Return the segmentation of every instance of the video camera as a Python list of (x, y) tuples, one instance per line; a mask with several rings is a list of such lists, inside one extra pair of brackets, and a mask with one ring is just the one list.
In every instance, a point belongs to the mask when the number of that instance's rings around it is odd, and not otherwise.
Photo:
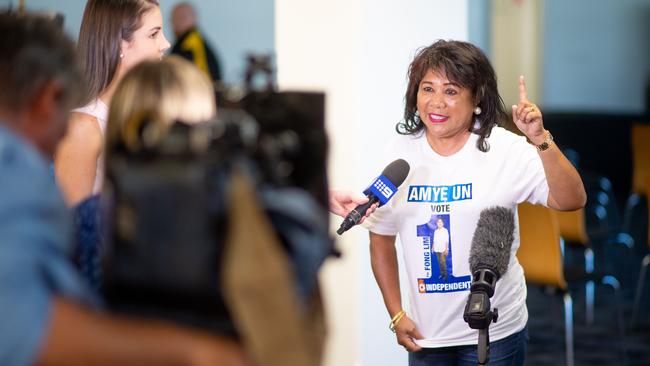
[[(296, 291), (306, 303), (316, 284), (316, 274), (324, 259), (333, 252), (332, 241), (328, 233), (326, 156), (327, 140), (324, 129), (324, 95), (320, 93), (274, 91), (269, 57), (250, 57), (243, 97), (234, 97), (232, 90), (218, 89), (218, 118), (196, 125), (174, 123), (164, 137), (134, 150), (122, 145), (107, 146), (107, 157), (105, 191), (109, 203), (107, 252), (104, 270), (103, 292), (111, 309), (118, 312), (147, 317), (168, 319), (235, 336), (237, 332), (222, 293), (221, 268), (229, 221), (228, 208), (238, 204), (227, 197), (230, 178), (235, 170), (244, 171), (255, 187), (257, 200), (269, 219), (289, 258), (296, 281)], [(267, 87), (255, 91), (252, 84), (258, 74), (267, 78)], [(144, 121), (140, 133), (146, 134), (148, 122)]]

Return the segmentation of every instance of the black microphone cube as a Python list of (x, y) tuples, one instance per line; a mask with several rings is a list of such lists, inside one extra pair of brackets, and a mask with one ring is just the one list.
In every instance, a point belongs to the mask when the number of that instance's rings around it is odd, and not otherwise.
[(468, 299), (464, 312), (463, 318), (469, 325), (473, 329), (483, 329), (487, 328), (493, 319), (493, 314), (490, 310), (491, 305), (490, 302), (490, 298), (486, 292), (481, 291), (479, 292), (474, 292), (470, 293)]

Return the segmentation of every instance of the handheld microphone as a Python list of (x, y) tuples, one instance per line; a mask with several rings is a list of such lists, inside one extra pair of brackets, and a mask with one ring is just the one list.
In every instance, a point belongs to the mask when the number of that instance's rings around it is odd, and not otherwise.
[(394, 195), (397, 191), (397, 187), (402, 184), (409, 172), (410, 168), (409, 164), (404, 159), (397, 159), (391, 163), (382, 171), (381, 175), (376, 178), (364, 192), (369, 200), (364, 204), (358, 206), (349, 213), (341, 224), (336, 233), (340, 235), (354, 226), (364, 217), (367, 210), (374, 204), (378, 202), (381, 206), (388, 202)]
[(512, 243), (514, 239), (514, 214), (512, 210), (502, 207), (494, 207), (482, 210), (472, 240), (469, 259), (470, 269), (472, 273), (472, 281), (466, 306), (464, 311), (463, 318), (471, 328), (479, 330), (479, 337), (477, 354), (479, 365), (486, 365), (488, 361), (489, 347), (489, 335), (487, 329), (492, 321), (496, 322), (498, 317), (498, 309), (491, 310), (490, 299), (494, 293), (495, 286), (498, 279), (507, 271)]

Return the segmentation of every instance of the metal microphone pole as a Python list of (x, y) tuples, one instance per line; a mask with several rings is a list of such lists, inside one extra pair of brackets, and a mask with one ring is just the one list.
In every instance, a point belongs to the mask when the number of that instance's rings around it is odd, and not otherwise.
[(486, 365), (489, 359), (489, 327), (492, 322), (497, 322), (498, 316), (498, 308), (491, 309), (490, 297), (494, 294), (494, 285), (496, 281), (496, 275), (490, 269), (479, 269), (473, 275), (473, 280), (471, 289), (464, 312), (463, 318), (468, 324), (470, 328), (479, 330), (479, 336), (477, 348), (478, 365)]
[(498, 309), (495, 308), (493, 311), (489, 311), (486, 315), (485, 327), (479, 328), (479, 336), (478, 340), (477, 351), (478, 365), (487, 365), (489, 358), (489, 326), (492, 321), (496, 322), (498, 315)]

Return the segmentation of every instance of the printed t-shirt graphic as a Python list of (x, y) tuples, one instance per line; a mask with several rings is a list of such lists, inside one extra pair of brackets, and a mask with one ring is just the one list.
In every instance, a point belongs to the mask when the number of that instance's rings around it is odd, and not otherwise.
[(472, 191), (472, 183), (447, 186), (427, 186), (419, 185), (409, 186), (408, 202), (433, 203), (431, 207), (432, 213), (428, 222), (416, 226), (417, 237), (421, 240), (422, 252), (422, 263), (424, 276), (418, 279), (418, 293), (432, 293), (462, 291), (468, 290), (471, 283), (471, 276), (467, 274), (461, 275), (454, 273), (453, 264), (453, 242), (450, 235), (451, 229), (451, 213), (442, 213), (451, 208), (445, 203), (471, 199)]

